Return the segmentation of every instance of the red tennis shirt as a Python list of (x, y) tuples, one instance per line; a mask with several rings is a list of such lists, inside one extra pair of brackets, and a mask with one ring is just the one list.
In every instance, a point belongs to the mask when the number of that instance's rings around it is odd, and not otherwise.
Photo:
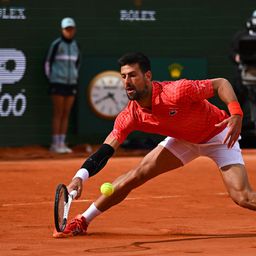
[(194, 143), (202, 143), (207, 141), (223, 130), (226, 127), (215, 127), (215, 125), (228, 117), (228, 114), (223, 110), (221, 110), (209, 102), (207, 99), (214, 96), (214, 92), (211, 80), (189, 80), (183, 79), (178, 81), (166, 81), (162, 82), (152, 81), (152, 108), (151, 110), (143, 108), (135, 101), (130, 101), (125, 109), (119, 113), (115, 121), (113, 129), (111, 133), (113, 137), (117, 139), (119, 143), (122, 143), (131, 132), (136, 130), (140, 131), (168, 136)]

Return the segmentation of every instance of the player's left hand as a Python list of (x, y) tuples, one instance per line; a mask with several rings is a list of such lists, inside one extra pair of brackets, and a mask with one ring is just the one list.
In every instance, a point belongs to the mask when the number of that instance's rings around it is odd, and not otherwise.
[(242, 117), (239, 115), (233, 115), (214, 126), (219, 127), (220, 127), (224, 125), (227, 125), (228, 129), (228, 131), (225, 137), (223, 142), (224, 144), (227, 143), (228, 148), (232, 148), (235, 143), (238, 139), (240, 135), (242, 127)]

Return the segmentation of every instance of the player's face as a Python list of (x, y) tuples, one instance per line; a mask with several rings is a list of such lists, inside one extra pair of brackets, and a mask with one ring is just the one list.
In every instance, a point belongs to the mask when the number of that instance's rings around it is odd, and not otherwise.
[(149, 87), (151, 79), (151, 73), (152, 72), (148, 71), (145, 73), (142, 72), (139, 66), (140, 65), (136, 63), (136, 64), (125, 65), (121, 67), (121, 76), (124, 83), (125, 88), (127, 96), (128, 96), (129, 100), (135, 100), (139, 101), (144, 99), (150, 94)]
[(62, 34), (65, 38), (70, 40), (74, 38), (76, 32), (76, 28), (72, 27), (68, 27), (64, 29), (62, 29)]

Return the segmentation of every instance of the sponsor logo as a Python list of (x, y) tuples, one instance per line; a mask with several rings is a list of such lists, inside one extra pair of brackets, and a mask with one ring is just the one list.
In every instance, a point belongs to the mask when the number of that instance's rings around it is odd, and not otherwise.
[(154, 21), (157, 19), (155, 18), (156, 12), (153, 10), (120, 10), (120, 20), (123, 21)]
[(0, 19), (9, 20), (24, 20), (26, 19), (25, 12), (25, 8), (21, 7), (6, 7), (4, 8), (0, 8)]
[(21, 51), (14, 49), (2, 49), (4, 48), (0, 49), (0, 92), (3, 84), (13, 84), (21, 80), (24, 75), (26, 66), (26, 60), (25, 56), (22, 51)]
[(175, 116), (173, 115), (177, 114), (178, 110), (177, 112), (177, 109), (170, 109), (169, 114), (171, 116)]
[(12, 115), (17, 117), (23, 115), (26, 109), (27, 105), (27, 98), (25, 94), (25, 89), (21, 89), (19, 93), (15, 95), (11, 95), (10, 93), (2, 93), (1, 95), (3, 85), (15, 85), (23, 78), (26, 68), (26, 58), (23, 52), (19, 50), (11, 48), (12, 49), (5, 49), (1, 48), (0, 51), (0, 117), (7, 117)]
[(155, 15), (156, 17), (156, 11), (152, 10), (143, 10), (142, 6), (143, 4), (143, 0), (134, 0), (134, 4), (136, 7), (136, 9), (134, 9), (124, 10), (126, 9), (120, 10), (120, 21), (143, 21), (143, 22), (147, 21), (151, 21), (151, 22), (156, 20)]
[(16, 95), (12, 96), (12, 95), (8, 93), (0, 94), (0, 117), (7, 117), (12, 115), (16, 117), (24, 116), (23, 115), (27, 106), (27, 100), (25, 94), (22, 92)]
[(179, 79), (181, 77), (182, 73), (182, 72), (184, 68), (181, 64), (177, 63), (174, 63), (168, 66), (169, 73), (171, 78), (175, 79)]

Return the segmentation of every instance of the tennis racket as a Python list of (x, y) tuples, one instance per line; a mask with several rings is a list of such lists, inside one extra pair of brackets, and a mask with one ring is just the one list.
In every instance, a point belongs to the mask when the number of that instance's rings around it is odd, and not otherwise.
[(66, 226), (69, 212), (72, 201), (76, 196), (78, 191), (74, 190), (69, 193), (68, 192), (67, 187), (63, 184), (59, 184), (56, 189), (54, 205), (54, 218), (56, 230), (59, 232), (63, 232)]

